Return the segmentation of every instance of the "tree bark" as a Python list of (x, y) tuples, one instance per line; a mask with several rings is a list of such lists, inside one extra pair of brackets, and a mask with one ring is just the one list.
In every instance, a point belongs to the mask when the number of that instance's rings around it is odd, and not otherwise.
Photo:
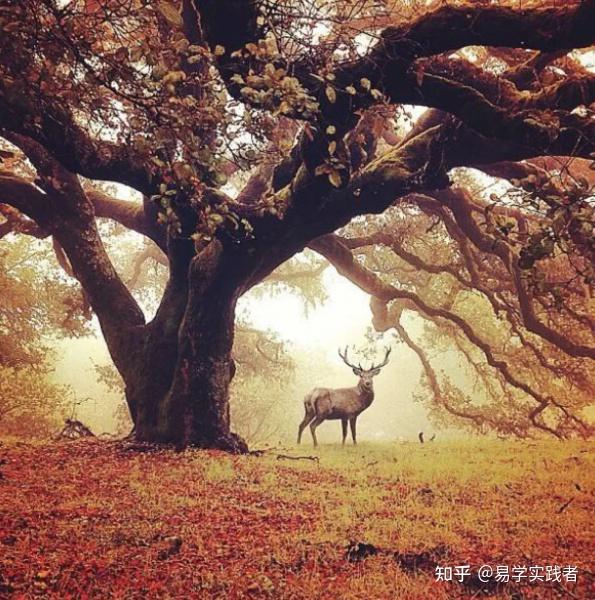
[[(236, 303), (242, 288), (242, 261), (232, 253), (224, 252), (222, 243), (216, 240), (191, 261), (188, 278), (189, 287), (187, 303), (177, 336), (177, 343), (164, 348), (159, 366), (159, 353), (153, 353), (154, 363), (146, 374), (149, 379), (133, 390), (129, 402), (136, 410), (136, 435), (139, 440), (174, 444), (179, 447), (194, 446), (220, 449), (240, 454), (248, 450), (246, 443), (230, 430), (229, 387), (235, 372), (232, 352)], [(154, 347), (159, 343), (158, 336), (149, 343)], [(170, 387), (164, 392), (164, 385), (168, 382)], [(169, 370), (175, 354), (175, 365)]]

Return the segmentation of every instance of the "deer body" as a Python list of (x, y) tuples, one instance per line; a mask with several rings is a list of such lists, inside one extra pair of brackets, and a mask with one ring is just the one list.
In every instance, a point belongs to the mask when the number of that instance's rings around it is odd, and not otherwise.
[(349, 421), (353, 441), (356, 445), (356, 421), (359, 414), (369, 407), (374, 400), (373, 377), (379, 373), (381, 368), (387, 364), (390, 348), (386, 352), (385, 361), (379, 366), (372, 365), (370, 369), (365, 370), (360, 365), (356, 367), (347, 361), (347, 348), (344, 354), (339, 353), (344, 362), (353, 369), (354, 373), (360, 378), (358, 384), (354, 387), (334, 389), (328, 388), (315, 388), (305, 396), (304, 401), (305, 415), (298, 429), (298, 445), (301, 441), (302, 433), (306, 426), (310, 425), (314, 446), (318, 446), (315, 430), (324, 420), (342, 420), (342, 443), (345, 443), (347, 432), (347, 425)]
[(304, 404), (307, 412), (311, 412), (320, 416), (324, 416), (326, 420), (347, 419), (353, 418), (357, 416), (372, 404), (374, 397), (374, 392), (372, 388), (367, 388), (360, 382), (356, 386), (348, 388), (333, 389), (327, 388), (316, 388), (304, 397)]

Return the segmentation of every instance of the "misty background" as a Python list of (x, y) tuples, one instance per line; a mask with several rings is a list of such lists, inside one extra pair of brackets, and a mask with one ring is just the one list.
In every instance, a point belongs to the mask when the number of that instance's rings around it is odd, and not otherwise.
[[(284, 391), (271, 406), (269, 418), (276, 423), (267, 443), (294, 443), (297, 427), (303, 415), (303, 396), (314, 387), (349, 387), (357, 384), (357, 378), (338, 356), (338, 349), (346, 346), (362, 348), (370, 331), (371, 317), (368, 295), (337, 274), (333, 267), (328, 267), (321, 276), (328, 298), (314, 305), (304, 303), (303, 299), (292, 293), (281, 291), (272, 296), (264, 294), (255, 299), (252, 291), (239, 300), (238, 313), (256, 328), (273, 332), (285, 345), (285, 349), (295, 363), (295, 371), (281, 386)], [(429, 423), (425, 409), (414, 397), (422, 371), (418, 358), (391, 333), (387, 331), (378, 341), (378, 361), (386, 344), (393, 348), (390, 362), (375, 379), (375, 401), (358, 419), (358, 441), (379, 441), (416, 440), (419, 431), (431, 432), (436, 428)], [(95, 366), (111, 363), (107, 349), (95, 323), (96, 336), (58, 341), (55, 381), (72, 387), (80, 403), (76, 408), (76, 417), (92, 428), (95, 433), (114, 433), (117, 428), (117, 408), (126, 404), (123, 395), (113, 391), (97, 379)], [(317, 433), (322, 444), (341, 442), (340, 420), (322, 423)], [(416, 317), (409, 318), (415, 334)], [(302, 443), (312, 443), (308, 432)], [(231, 406), (233, 421), (234, 401)]]

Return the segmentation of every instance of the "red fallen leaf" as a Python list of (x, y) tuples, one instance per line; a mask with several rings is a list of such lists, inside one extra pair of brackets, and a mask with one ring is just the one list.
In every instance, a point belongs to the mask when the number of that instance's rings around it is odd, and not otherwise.
[(51, 571), (47, 570), (42, 570), (37, 573), (35, 577), (40, 580), (45, 579), (46, 579), (51, 576)]

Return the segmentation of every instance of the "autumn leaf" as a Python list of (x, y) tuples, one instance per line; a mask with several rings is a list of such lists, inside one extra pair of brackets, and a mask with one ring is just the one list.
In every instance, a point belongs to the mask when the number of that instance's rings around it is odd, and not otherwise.
[(180, 27), (184, 24), (180, 13), (174, 3), (165, 0), (161, 0), (158, 4), (158, 9), (163, 16), (169, 24), (175, 27)]
[(332, 170), (328, 175), (329, 182), (335, 187), (338, 188), (340, 187), (342, 182), (341, 179), (339, 172), (335, 170)]

